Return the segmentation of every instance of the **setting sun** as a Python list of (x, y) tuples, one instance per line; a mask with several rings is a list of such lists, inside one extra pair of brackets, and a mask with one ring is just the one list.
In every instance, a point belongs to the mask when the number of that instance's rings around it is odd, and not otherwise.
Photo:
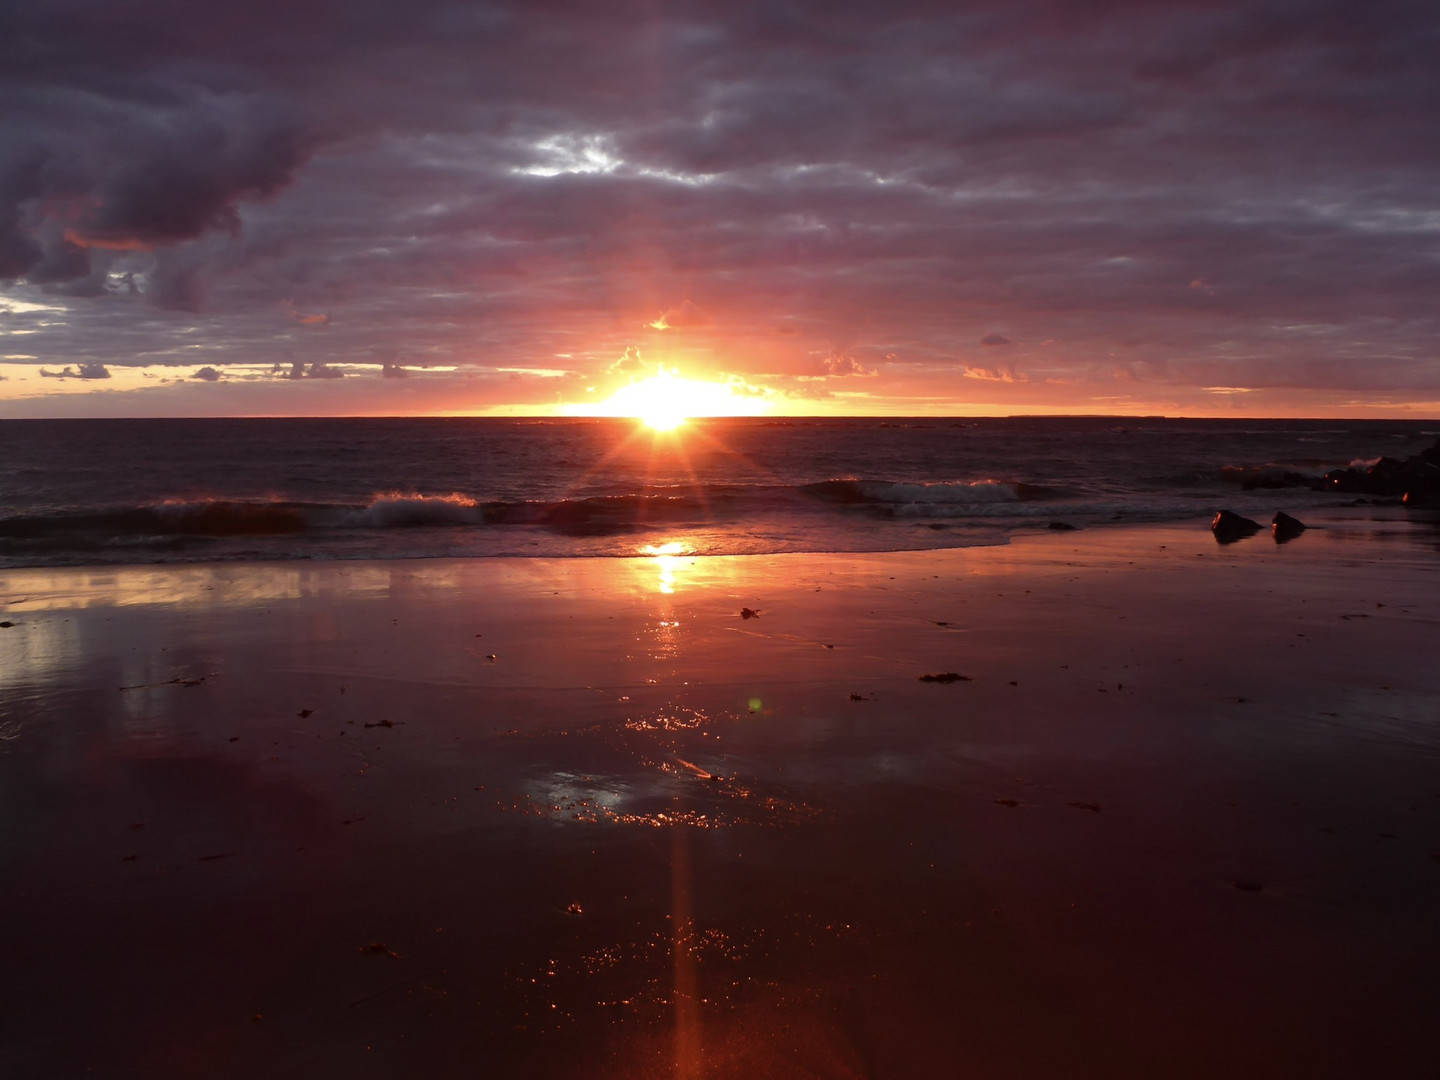
[(663, 369), (656, 374), (623, 386), (592, 411), (594, 415), (638, 418), (654, 430), (669, 431), (695, 417), (752, 416), (765, 414), (771, 408), (768, 399), (760, 395), (741, 393), (734, 384), (683, 378)]

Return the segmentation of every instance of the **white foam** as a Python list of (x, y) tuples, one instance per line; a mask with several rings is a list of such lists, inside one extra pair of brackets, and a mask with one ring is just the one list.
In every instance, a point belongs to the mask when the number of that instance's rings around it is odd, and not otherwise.
[(356, 527), (381, 528), (434, 525), (474, 525), (483, 523), (483, 510), (473, 499), (458, 493), (440, 496), (431, 496), (397, 491), (376, 495), (365, 508), (353, 512), (347, 523)]

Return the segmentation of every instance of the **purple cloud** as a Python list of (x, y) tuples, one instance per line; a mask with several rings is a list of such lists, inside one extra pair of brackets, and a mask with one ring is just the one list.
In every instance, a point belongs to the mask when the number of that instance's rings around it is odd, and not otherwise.
[[(751, 376), (808, 377), (839, 340), (856, 374), (877, 371), (862, 389), (968, 400), (980, 382), (1000, 393), (1109, 394), (1115, 371), (1160, 401), (1221, 385), (1398, 397), (1434, 393), (1440, 319), (1432, 299), (1440, 216), (1439, 67), (1432, 62), (1440, 12), (1412, 3), (1171, 2), (867, 3), (681, 1), (661, 9), (621, 0), (600, 19), (592, 3), (256, 1), (244, 10), (134, 3), (12, 1), (0, 19), (7, 106), (0, 118), (0, 295), (57, 309), (12, 317), (29, 354), (50, 365), (161, 363), (193, 370), (195, 341), (226, 371), (284, 356), (291, 371), (377, 410), (426, 380), (396, 381), (394, 357), (465, 373), (467, 402), (514, 401), (499, 368), (557, 367), (604, 384), (658, 363)], [(973, 363), (976, 344), (1004, 347), (1009, 366)], [(374, 366), (334, 380), (339, 362)]]

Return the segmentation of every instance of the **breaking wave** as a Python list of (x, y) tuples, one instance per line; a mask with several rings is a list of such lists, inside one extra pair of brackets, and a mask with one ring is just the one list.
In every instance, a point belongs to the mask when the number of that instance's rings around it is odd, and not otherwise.
[(484, 513), (476, 501), (458, 493), (441, 496), (429, 496), (412, 493), (391, 492), (375, 496), (366, 507), (343, 511), (335, 516), (341, 519), (336, 523), (354, 527), (377, 529), (434, 526), (463, 526), (484, 524)]
[(436, 494), (394, 490), (375, 494), (363, 504), (227, 499), (170, 499), (144, 505), (28, 514), (0, 518), (0, 553), (96, 550), (129, 546), (173, 546), (229, 538), (333, 535), (407, 529), (484, 529), (504, 526), (537, 529), (565, 537), (602, 537), (675, 526), (742, 523), (770, 515), (814, 515), (853, 514), (878, 518), (947, 518), (983, 516), (1056, 496), (1044, 487), (999, 480), (911, 483), (845, 478), (798, 485), (700, 485), (549, 500), (527, 499), (482, 501), (462, 493)]

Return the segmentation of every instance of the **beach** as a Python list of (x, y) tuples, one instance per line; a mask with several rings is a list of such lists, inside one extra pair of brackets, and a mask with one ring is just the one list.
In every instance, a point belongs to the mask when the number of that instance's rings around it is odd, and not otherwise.
[(890, 553), (229, 563), (16, 569), (1, 572), (0, 781), (5, 825), (0, 855), (8, 976), (0, 993), (0, 1072), (7, 1076), (1143, 1077), (1424, 1075), (1431, 1067), (1440, 1005), (1440, 615), (1440, 531), (1397, 511), (1333, 519), (1282, 546), (1265, 534), (1225, 546), (1193, 522), (1031, 533), (991, 546)]

